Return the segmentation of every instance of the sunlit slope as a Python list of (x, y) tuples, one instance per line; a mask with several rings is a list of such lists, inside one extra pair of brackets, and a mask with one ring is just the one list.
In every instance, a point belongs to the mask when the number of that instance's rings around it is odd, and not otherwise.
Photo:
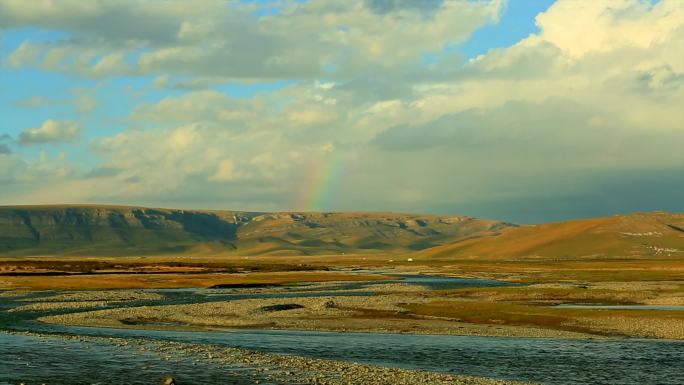
[(656, 212), (592, 219), (509, 228), (499, 234), (440, 246), (421, 251), (422, 256), (438, 258), (491, 257), (497, 258), (528, 257), (564, 258), (614, 256), (644, 256), (653, 255), (674, 256), (681, 255), (684, 259), (684, 215)]
[(107, 206), (15, 206), (0, 208), (0, 255), (134, 255), (168, 253), (233, 253), (247, 255), (265, 254), (272, 255), (292, 255), (391, 252), (401, 253), (423, 249), (477, 236), (496, 233), (509, 224), (466, 217), (447, 217), (384, 213), (258, 213), (223, 211), (203, 211)]
[(301, 252), (334, 254), (345, 253), (403, 252), (419, 250), (484, 234), (491, 234), (511, 225), (503, 223), (466, 217), (448, 217), (384, 213), (279, 213), (256, 216), (238, 228), (239, 245), (246, 251), (256, 254), (296, 254)]

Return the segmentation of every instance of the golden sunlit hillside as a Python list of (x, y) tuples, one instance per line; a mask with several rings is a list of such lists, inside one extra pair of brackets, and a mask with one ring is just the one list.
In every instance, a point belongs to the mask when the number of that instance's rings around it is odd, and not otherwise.
[(491, 257), (504, 259), (541, 257), (550, 258), (605, 257), (673, 256), (681, 255), (684, 259), (684, 215), (659, 212), (641, 213), (600, 218), (507, 228), (499, 234), (454, 243), (424, 250), (420, 253), (427, 257), (441, 258), (464, 257)]

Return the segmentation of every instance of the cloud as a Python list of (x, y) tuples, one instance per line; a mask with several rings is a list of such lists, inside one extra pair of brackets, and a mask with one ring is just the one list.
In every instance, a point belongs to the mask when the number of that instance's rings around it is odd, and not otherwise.
[(9, 56), (8, 62), (15, 67), (34, 66), (48, 70), (75, 73), (90, 77), (101, 77), (137, 74), (177, 75), (191, 77), (221, 79), (314, 79), (321, 76), (349, 78), (374, 68), (397, 70), (419, 66), (424, 52), (441, 52), (445, 45), (461, 43), (478, 27), (496, 20), (502, 7), (502, 2), (497, 0), (478, 2), (459, 0), (412, 2), (405, 1), (337, 0), (304, 2), (284, 1), (278, 5), (278, 12), (261, 18), (252, 13), (268, 5), (212, 0), (198, 4), (175, 0), (162, 2), (98, 0), (85, 4), (75, 1), (65, 1), (58, 7), (50, 2), (34, 2), (29, 5), (17, 0), (9, 0), (0, 3), (0, 26), (7, 28), (36, 27), (65, 33), (69, 37), (47, 42), (25, 41)]
[(92, 94), (91, 90), (77, 88), (70, 91), (74, 94), (73, 99), (53, 99), (38, 95), (16, 101), (15, 106), (22, 108), (42, 108), (54, 106), (72, 106), (75, 112), (80, 113), (87, 113), (92, 111), (97, 107), (97, 102)]
[(406, 10), (420, 10), (427, 13), (434, 12), (444, 4), (443, 0), (425, 0), (417, 2), (410, 0), (366, 0), (365, 3), (367, 7), (378, 13), (383, 14), (394, 12), (398, 12)]
[(23, 131), (19, 137), (18, 143), (23, 145), (68, 142), (74, 140), (80, 133), (82, 129), (78, 123), (71, 121), (59, 121), (48, 119), (39, 128), (30, 128)]
[(26, 108), (38, 108), (55, 105), (61, 102), (51, 99), (45, 97), (36, 95), (28, 98), (17, 101), (15, 104), (17, 107)]
[(91, 112), (96, 108), (98, 104), (96, 99), (95, 99), (93, 90), (85, 89), (76, 89), (72, 90), (74, 98), (71, 102), (75, 111), (80, 114), (83, 114)]
[[(69, 32), (70, 38), (44, 44), (28, 41), (11, 55), (13, 63), (100, 77), (134, 74), (151, 74), (156, 87), (175, 90), (161, 98), (145, 98), (122, 123), (128, 126), (93, 145), (102, 163), (83, 169), (60, 160), (58, 168), (46, 170), (45, 162), (17, 162), (27, 175), (35, 176), (12, 196), (36, 199), (70, 199), (75, 188), (83, 200), (263, 210), (311, 209), (300, 197), (326, 190), (331, 200), (326, 209), (444, 211), (495, 216), (497, 211), (517, 220), (566, 217), (600, 212), (598, 203), (628, 187), (627, 198), (614, 200), (613, 211), (678, 206), (672, 193), (648, 194), (637, 185), (671, 186), (663, 178), (676, 176), (684, 159), (680, 146), (684, 141), (684, 4), (680, 1), (559, 1), (537, 17), (539, 31), (508, 47), (496, 48), (465, 63), (448, 54), (428, 66), (421, 63), (422, 55), (463, 41), (475, 29), (498, 18), (502, 2), (442, 1), (368, 1), (283, 2), (277, 13), (256, 18), (257, 4), (206, 1), (189, 10), (185, 2), (126, 3), (131, 9), (118, 9), (123, 2), (110, 2), (101, 10), (76, 2), (64, 3), (74, 11), (68, 15), (39, 3), (27, 8), (23, 17), (16, 8), (0, 17), (14, 25), (34, 24)], [(289, 79), (282, 87), (246, 98), (230, 97), (214, 85), (233, 81), (271, 83), (273, 79)], [(134, 25), (129, 31), (98, 30), (83, 20), (85, 14), (107, 24), (137, 9), (152, 19), (150, 27)], [(60, 174), (68, 176), (41, 186), (36, 176)]]
[(225, 182), (236, 181), (242, 179), (246, 177), (244, 174), (237, 170), (236, 171), (236, 166), (234, 161), (230, 159), (223, 159), (218, 165), (215, 173), (209, 176), (208, 180), (218, 182)]
[(238, 100), (215, 91), (206, 90), (186, 93), (179, 97), (168, 97), (155, 104), (142, 104), (135, 109), (132, 115), (133, 119), (140, 121), (187, 123), (203, 121), (214, 122), (233, 122), (237, 125), (243, 126), (245, 122), (256, 118), (265, 111), (258, 104)]
[(10, 135), (6, 134), (2, 134), (1, 136), (0, 134), (0, 155), (8, 155), (12, 154), (12, 151), (8, 144), (2, 142), (10, 141), (11, 139)]
[(531, 144), (533, 148), (538, 144), (544, 143), (555, 152), (563, 143), (572, 144), (567, 140), (574, 135), (580, 138), (588, 134), (603, 135), (594, 131), (590, 123), (592, 112), (584, 106), (557, 100), (537, 104), (515, 101), (494, 108), (465, 110), (456, 114), (445, 115), (435, 120), (420, 124), (395, 126), (384, 131), (374, 138), (372, 142), (381, 148), (392, 151), (419, 151), (439, 147), (447, 147), (452, 150), (500, 151), (522, 145)]
[[(486, 109), (472, 109), (419, 124), (395, 126), (381, 133), (371, 142), (384, 151), (406, 153), (412, 160), (426, 152), (442, 153), (443, 161), (458, 164), (473, 159), (478, 161), (467, 166), (471, 171), (484, 175), (492, 170), (512, 172), (525, 170), (539, 176), (545, 173), (575, 170), (590, 170), (656, 168), (684, 162), (684, 156), (674, 149), (684, 138), (684, 132), (677, 131), (654, 135), (617, 116), (606, 115), (600, 107), (588, 106), (561, 99), (552, 99), (539, 103), (521, 102), (517, 101)], [(645, 151), (648, 147), (659, 151)]]
[[(537, 23), (542, 31), (539, 38), (561, 48), (570, 58), (578, 58), (589, 54), (613, 51), (626, 47), (645, 49), (663, 42), (671, 34), (681, 30), (684, 13), (681, 0), (645, 1), (615, 0), (588, 2), (579, 6), (576, 1), (565, 0), (556, 2), (548, 11), (537, 16)], [(576, 22), (567, 23), (568, 16)]]
[(46, 29), (69, 30), (92, 34), (98, 37), (119, 41), (126, 41), (130, 39), (143, 39), (151, 41), (166, 41), (173, 36), (177, 29), (177, 21), (183, 14), (190, 15), (196, 15), (211, 7), (216, 8), (216, 1), (208, 1), (203, 5), (188, 6), (179, 0), (169, 1), (166, 7), (155, 6), (155, 4), (142, 1), (111, 1), (103, 0), (84, 3), (77, 0), (68, 0), (60, 1), (59, 5), (49, 1), (44, 1), (27, 3), (21, 0), (4, 0), (0, 5), (0, 25), (4, 28), (20, 28), (26, 26), (40, 27)]

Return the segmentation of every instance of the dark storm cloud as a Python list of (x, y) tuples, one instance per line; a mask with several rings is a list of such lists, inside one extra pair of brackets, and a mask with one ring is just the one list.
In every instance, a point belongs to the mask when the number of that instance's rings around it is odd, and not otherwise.
[[(440, 212), (450, 212), (511, 221), (518, 223), (537, 223), (566, 220), (570, 218), (585, 218), (609, 216), (618, 213), (624, 214), (653, 211), (684, 212), (684, 202), (681, 198), (681, 193), (684, 189), (684, 167), (664, 169), (609, 171), (600, 171), (589, 173), (568, 173), (547, 178), (530, 185), (535, 191), (528, 196), (506, 199), (473, 201), (462, 204), (443, 204), (426, 207), (425, 211)], [(543, 186), (564, 182), (571, 179), (575, 185), (583, 186), (580, 191), (565, 194), (545, 193)]]
[(445, 115), (433, 121), (418, 125), (398, 125), (383, 132), (375, 137), (372, 144), (389, 151), (412, 151), (446, 146), (455, 147), (475, 147), (485, 145), (489, 148), (519, 146), (531, 146), (538, 147), (558, 142), (558, 146), (563, 146), (562, 142), (567, 135), (573, 136), (579, 131), (576, 127), (586, 127), (591, 114), (589, 110), (564, 101), (551, 101), (540, 104), (521, 102), (510, 102), (500, 107), (489, 109), (471, 109), (455, 114)]

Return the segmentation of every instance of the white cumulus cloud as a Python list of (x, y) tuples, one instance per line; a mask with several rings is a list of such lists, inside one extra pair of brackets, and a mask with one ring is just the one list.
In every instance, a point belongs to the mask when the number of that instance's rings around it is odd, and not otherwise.
[(78, 123), (71, 121), (58, 121), (51, 119), (47, 119), (40, 127), (34, 128), (28, 128), (21, 132), (18, 142), (23, 145), (68, 142), (76, 139), (82, 130), (82, 128)]

